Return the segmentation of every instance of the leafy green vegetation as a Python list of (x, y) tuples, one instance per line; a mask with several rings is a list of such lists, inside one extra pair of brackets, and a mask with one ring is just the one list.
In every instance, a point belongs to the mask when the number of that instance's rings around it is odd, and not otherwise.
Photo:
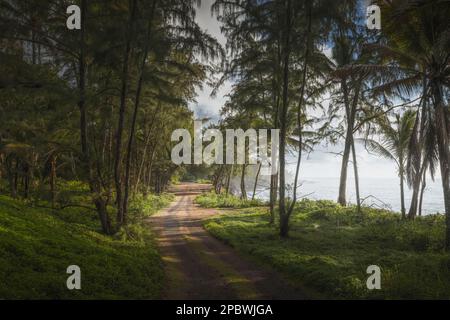
[[(355, 207), (343, 207), (330, 201), (313, 201), (305, 199), (298, 203), (293, 213), (289, 239), (280, 238), (276, 231), (276, 226), (269, 224), (269, 216), (264, 208), (246, 208), (234, 213), (212, 218), (205, 222), (205, 228), (216, 237), (224, 241), (240, 251), (253, 257), (262, 263), (267, 263), (286, 275), (294, 284), (306, 286), (326, 297), (341, 298), (429, 299), (433, 298), (446, 299), (450, 298), (450, 256), (443, 252), (445, 233), (444, 217), (440, 215), (432, 215), (419, 218), (413, 221), (401, 219), (399, 214), (377, 209), (363, 208), (363, 219), (358, 216)], [(381, 269), (381, 290), (367, 290), (366, 283), (368, 276), (365, 269), (370, 265), (378, 265)]]
[(196, 183), (203, 184), (211, 184), (211, 180), (210, 179), (206, 179), (200, 178), (196, 180)]
[[(150, 234), (142, 221), (172, 200), (164, 192), (179, 181), (210, 182), (215, 192), (197, 197), (199, 206), (244, 209), (236, 215), (209, 220), (206, 227), (218, 237), (287, 273), (295, 282), (304, 283), (331, 297), (386, 298), (449, 297), (450, 207), (450, 67), (449, 1), (431, 0), (374, 1), (383, 13), (383, 28), (372, 32), (365, 27), (367, 12), (361, 1), (305, 0), (213, 0), (201, 8), (198, 0), (153, 0), (75, 1), (81, 15), (78, 31), (68, 32), (65, 19), (68, 0), (0, 0), (0, 193), (11, 195), (0, 197), (0, 298), (158, 298), (162, 278), (161, 264)], [(400, 176), (400, 205), (404, 220), (394, 213), (360, 207), (371, 190), (360, 190), (365, 158), (354, 144), (359, 140), (367, 150), (390, 159), (397, 165), (391, 176)], [(299, 201), (298, 188), (306, 174), (303, 164), (310, 154), (332, 145), (335, 155), (342, 155), (336, 204), (324, 201)], [(445, 217), (433, 216), (418, 218), (427, 204), (427, 178), (440, 176)], [(65, 270), (68, 264), (79, 264), (83, 271), (83, 291), (71, 292), (65, 289)], [(368, 292), (365, 288), (366, 266), (378, 263), (383, 269), (383, 290)], [(269, 203), (245, 199), (249, 193), (255, 196), (259, 187), (269, 188)], [(351, 170), (357, 208), (348, 206)], [(239, 183), (241, 198), (219, 194)], [(210, 24), (200, 20), (206, 7), (216, 17)], [(210, 103), (197, 98), (211, 89), (211, 100), (219, 94), (222, 98)], [(196, 127), (196, 120), (216, 131), (212, 136)], [(270, 177), (264, 177), (266, 162), (279, 170)], [(179, 129), (187, 130), (179, 137), (191, 147), (177, 149)], [(226, 133), (233, 128), (246, 136), (228, 139)], [(221, 36), (205, 27), (214, 24), (220, 27)], [(270, 147), (260, 143), (269, 137), (260, 134), (270, 130)], [(405, 188), (411, 188), (411, 201), (404, 202)], [(173, 161), (177, 151), (182, 151), (184, 161)], [(215, 161), (205, 161), (208, 152)]]
[(150, 194), (145, 196), (141, 195), (138, 195), (134, 198), (130, 208), (131, 217), (135, 219), (138, 218), (144, 218), (152, 215), (161, 209), (169, 205), (174, 199), (174, 195), (172, 194), (165, 193), (160, 195)]
[[(22, 201), (12, 199), (6, 196), (0, 196), (0, 280), (0, 299), (7, 299), (147, 299), (158, 298), (164, 282), (162, 264), (153, 239), (147, 228), (143, 226), (141, 218), (152, 214), (170, 202), (172, 196), (164, 195), (159, 197), (152, 195), (132, 202), (130, 213), (133, 221), (123, 227), (113, 237), (100, 234), (100, 225), (95, 211), (85, 208), (73, 207), (57, 210), (33, 206)], [(81, 269), (81, 282), (82, 290), (68, 290), (66, 286), (67, 275), (66, 268), (70, 265), (78, 265)]]
[(200, 195), (195, 199), (195, 203), (199, 204), (201, 207), (212, 208), (245, 208), (259, 206), (264, 206), (268, 204), (258, 199), (250, 200), (245, 199), (241, 199), (237, 196), (224, 194), (225, 193), (217, 194), (214, 191), (209, 193), (205, 193)]

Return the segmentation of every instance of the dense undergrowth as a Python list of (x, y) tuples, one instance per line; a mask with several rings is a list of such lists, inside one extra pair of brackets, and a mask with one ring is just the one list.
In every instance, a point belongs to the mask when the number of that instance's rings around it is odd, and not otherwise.
[[(269, 224), (269, 217), (266, 208), (253, 208), (241, 209), (232, 213), (207, 220), (204, 225), (208, 231), (231, 246), (263, 263), (269, 264), (279, 270), (297, 286), (307, 286), (316, 297), (338, 298), (387, 299), (450, 299), (450, 255), (443, 251), (445, 223), (443, 215), (431, 215), (418, 218), (414, 221), (403, 221), (398, 213), (364, 207), (362, 216), (358, 215), (354, 207), (344, 208), (330, 201), (314, 201), (305, 199), (297, 204), (291, 220), (290, 237), (282, 240), (278, 235), (276, 225)], [(381, 269), (381, 290), (368, 290), (366, 284), (369, 275), (365, 272), (369, 265), (378, 265)], [(207, 203), (205, 194), (202, 198), (203, 203)]]
[[(62, 191), (59, 198), (64, 204), (64, 197), (67, 196), (67, 203), (84, 203), (86, 206), (60, 206), (53, 210), (47, 202), (15, 200), (5, 195), (0, 195), (0, 299), (147, 299), (158, 298), (164, 281), (162, 263), (153, 238), (148, 227), (143, 226), (143, 218), (152, 214), (169, 203), (171, 199), (170, 195), (139, 197), (132, 202), (130, 210), (130, 223), (112, 236), (107, 236), (100, 233), (100, 225), (95, 211), (90, 209), (81, 185), (76, 188), (76, 182), (71, 182), (66, 196)], [(78, 265), (81, 269), (81, 290), (68, 290), (66, 286), (67, 277), (66, 270), (69, 265)]]

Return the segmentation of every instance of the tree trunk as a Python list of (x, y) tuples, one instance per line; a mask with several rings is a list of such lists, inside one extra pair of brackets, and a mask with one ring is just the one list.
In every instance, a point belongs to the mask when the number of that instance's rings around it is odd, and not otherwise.
[(227, 177), (226, 194), (229, 195), (230, 189), (230, 185), (232, 177), (234, 166), (233, 164), (232, 164), (229, 170), (228, 177)]
[(413, 185), (413, 190), (408, 216), (409, 219), (415, 219), (415, 218), (417, 214), (418, 204), (418, 200), (420, 189), (420, 182), (421, 178), (419, 174), (418, 176), (414, 178)]
[(214, 188), (216, 194), (220, 194), (221, 190), (222, 180), (223, 173), (225, 168), (225, 165), (223, 164), (221, 165), (220, 165), (218, 170), (217, 170), (213, 180), (213, 184)]
[(87, 171), (90, 190), (93, 197), (93, 202), (97, 209), (101, 224), (102, 231), (107, 234), (111, 234), (111, 228), (108, 215), (106, 209), (106, 205), (100, 194), (100, 185), (94, 176), (93, 169), (92, 160), (91, 160), (88, 146), (87, 129), (87, 123), (85, 93), (86, 67), (85, 54), (85, 33), (86, 25), (85, 25), (87, 9), (87, 0), (81, 0), (81, 22), (82, 26), (80, 32), (81, 41), (80, 42), (80, 52), (78, 62), (78, 68), (79, 84), (78, 82), (79, 96), (78, 106), (80, 113), (80, 129), (81, 151), (82, 164), (85, 171)]
[[(139, 72), (140, 72), (136, 91), (134, 108), (130, 132), (128, 141), (126, 161), (125, 176), (124, 194), (122, 214), (122, 222), (125, 223), (128, 209), (129, 190), (130, 182), (130, 175), (131, 159), (132, 147), (134, 139), (137, 116), (139, 107), (142, 88), (144, 71), (146, 62), (148, 57), (150, 37), (152, 25), (153, 16), (155, 9), (156, 4), (156, 0), (153, 0), (152, 9), (150, 17), (148, 21), (147, 34), (145, 47), (141, 63)], [(134, 12), (137, 9), (133, 8)], [(134, 7), (135, 7), (136, 3), (135, 2)]]
[[(134, 188), (134, 192), (137, 193), (141, 178), (142, 172), (144, 169), (147, 155), (147, 151), (150, 144), (151, 130), (149, 129), (146, 135), (142, 157), (141, 162), (138, 169), (135, 186)], [(155, 151), (153, 147), (152, 154), (150, 161), (153, 161), (154, 153)], [(145, 171), (144, 173), (144, 184), (145, 182)]]
[(246, 200), (247, 200), (247, 194), (245, 184), (245, 180), (246, 164), (243, 164), (242, 167), (241, 180), (240, 184), (241, 190), (241, 199)]
[(123, 196), (122, 192), (123, 184), (121, 175), (122, 159), (122, 139), (124, 128), (126, 105), (126, 98), (127, 100), (129, 82), (128, 75), (129, 63), (131, 51), (131, 40), (133, 33), (133, 24), (134, 24), (137, 0), (133, 0), (131, 4), (130, 13), (127, 26), (127, 36), (125, 50), (123, 60), (123, 64), (121, 78), (121, 90), (119, 111), (118, 130), (117, 128), (114, 170), (114, 177), (116, 193), (117, 217), (117, 223), (120, 227), (125, 221)]
[(359, 175), (358, 171), (356, 154), (354, 142), (353, 137), (352, 140), (352, 148), (353, 166), (354, 170), (355, 188), (356, 194), (357, 208), (357, 212), (360, 217), (362, 213), (361, 208), (361, 202), (359, 186)]
[(270, 215), (270, 219), (269, 223), (272, 224), (275, 222), (275, 205), (277, 201), (278, 187), (278, 174), (273, 174), (275, 175), (271, 175), (270, 188), (270, 211), (269, 209)]
[(24, 165), (24, 198), (27, 199), (29, 198), (30, 189), (31, 177), (31, 169), (29, 164), (25, 162)]
[(288, 220), (294, 209), (297, 198), (297, 187), (298, 182), (301, 160), (302, 160), (303, 138), (303, 134), (302, 132), (303, 128), (301, 116), (302, 116), (302, 110), (304, 102), (304, 94), (306, 86), (306, 80), (308, 67), (311, 42), (310, 35), (311, 35), (312, 19), (312, 7), (311, 0), (308, 0), (305, 5), (307, 7), (308, 15), (307, 37), (306, 42), (306, 46), (304, 56), (304, 61), (302, 79), (302, 86), (301, 86), (299, 102), (297, 108), (297, 119), (298, 141), (298, 153), (297, 162), (294, 181), (293, 188), (293, 197), (287, 213), (287, 218)]
[(348, 166), (351, 148), (351, 138), (352, 132), (349, 133), (349, 130), (347, 130), (347, 135), (346, 135), (344, 151), (343, 155), (342, 160), (340, 175), (340, 180), (338, 198), (337, 202), (342, 206), (346, 206), (347, 203), (346, 198), (346, 186), (347, 178)]
[(32, 20), (32, 25), (31, 36), (32, 42), (31, 40), (32, 52), (32, 64), (35, 65), (36, 63), (36, 43), (36, 36), (34, 30), (35, 27), (36, 29), (36, 25), (33, 17)]
[[(2, 181), (3, 175), (2, 168), (4, 165), (4, 155), (0, 153), (0, 181)], [(0, 135), (0, 145), (2, 144), (1, 133)], [(2, 192), (2, 186), (0, 182), (0, 192)]]
[(289, 102), (289, 66), (291, 50), (290, 46), (292, 22), (291, 20), (292, 8), (291, 0), (287, 0), (286, 3), (285, 14), (286, 12), (285, 21), (286, 23), (284, 33), (283, 62), (283, 81), (282, 104), (282, 111), (280, 114), (280, 139), (279, 162), (280, 167), (279, 205), (280, 227), (280, 237), (288, 237), (288, 219), (286, 209), (285, 189), (286, 191), (285, 170), (286, 165), (285, 160), (285, 155), (287, 131), (287, 117)]
[[(408, 173), (409, 178), (409, 182), (412, 186), (413, 191), (409, 209), (408, 214), (408, 219), (415, 219), (417, 214), (418, 206), (418, 197), (419, 197), (422, 172), (425, 166), (424, 164), (425, 160), (422, 157), (422, 152), (421, 148), (411, 148), (411, 146), (416, 145), (422, 145), (424, 142), (424, 134), (425, 112), (426, 102), (425, 98), (426, 94), (426, 82), (424, 79), (423, 84), (422, 95), (423, 93), (422, 99), (420, 103), (422, 110), (421, 117), (417, 116), (414, 124), (413, 131), (414, 134), (411, 137), (409, 143), (410, 149), (414, 151), (410, 158), (415, 159), (410, 161)], [(420, 135), (418, 140), (416, 134), (419, 130)]]
[[(273, 72), (272, 88), (274, 97), (273, 98), (273, 104), (275, 108), (273, 118), (273, 127), (279, 130), (280, 126), (279, 120), (281, 96), (280, 94), (281, 72), (281, 62), (282, 60), (280, 47), (280, 33), (278, 33), (277, 44), (275, 47), (274, 54), (273, 54), (275, 62)], [(275, 221), (275, 208), (277, 200), (278, 190), (278, 171), (276, 174), (272, 174), (270, 180), (270, 204), (269, 210), (270, 218), (269, 223), (274, 225)]]
[(16, 198), (17, 196), (17, 190), (16, 186), (14, 182), (14, 170), (12, 169), (13, 165), (12, 160), (13, 156), (12, 155), (8, 155), (5, 160), (5, 164), (6, 170), (7, 175), (10, 189), (10, 193), (12, 198)]
[(148, 192), (150, 192), (150, 188), (151, 184), (154, 160), (156, 152), (156, 145), (155, 145), (152, 151), (151, 159), (148, 167), (149, 169), (148, 168), (147, 184), (147, 188)]
[(418, 209), (418, 215), (421, 216), (422, 216), (422, 208), (424, 192), (426, 187), (426, 170), (423, 171), (422, 179), (421, 183), (423, 184), (421, 186), (420, 197)]
[(399, 159), (400, 163), (399, 173), (400, 179), (400, 187), (401, 205), (401, 211), (402, 219), (405, 219), (406, 217), (405, 201), (404, 188), (404, 168), (402, 162), (403, 161), (401, 158)]
[(439, 84), (435, 83), (432, 87), (433, 91), (435, 114), (437, 137), (437, 141), (439, 158), (442, 184), (444, 200), (446, 221), (446, 237), (445, 248), (448, 252), (450, 249), (450, 146), (449, 141), (450, 115), (448, 108), (444, 108), (442, 88)]
[(53, 154), (50, 157), (50, 175), (49, 179), (50, 183), (51, 203), (52, 208), (56, 207), (55, 206), (56, 194), (56, 178), (57, 180), (56, 171), (56, 166), (57, 156)]
[(262, 164), (261, 161), (258, 166), (258, 168), (255, 178), (254, 187), (253, 189), (252, 200), (256, 199), (255, 198), (257, 185), (260, 172)]
[(95, 205), (100, 219), (103, 232), (109, 234), (111, 233), (110, 228), (110, 224), (106, 203), (100, 198), (96, 198), (94, 202)]
[(19, 166), (20, 162), (19, 158), (16, 158), (16, 160), (14, 172), (13, 176), (14, 176), (13, 182), (13, 186), (14, 192), (16, 195), (17, 197), (18, 189), (18, 184)]
[(346, 198), (346, 187), (348, 171), (348, 166), (353, 140), (353, 135), (354, 125), (356, 113), (356, 107), (358, 99), (359, 93), (359, 84), (356, 88), (352, 106), (350, 105), (348, 89), (346, 79), (341, 80), (341, 87), (343, 94), (346, 114), (347, 124), (347, 129), (346, 133), (344, 150), (341, 167), (340, 180), (338, 196), (338, 203), (343, 206), (346, 206), (347, 203)]

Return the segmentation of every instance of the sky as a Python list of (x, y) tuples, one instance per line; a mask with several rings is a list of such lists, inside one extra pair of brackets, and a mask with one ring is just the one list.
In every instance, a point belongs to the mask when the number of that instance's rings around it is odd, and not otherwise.
[[(333, 145), (318, 145), (315, 150), (306, 157), (302, 164), (302, 175), (304, 178), (313, 177), (338, 177), (340, 172), (341, 162), (342, 157), (335, 154), (343, 151), (343, 144)], [(221, 88), (213, 99), (210, 95), (212, 90), (209, 86), (204, 86), (203, 90), (197, 89), (198, 96), (195, 103), (191, 103), (190, 107), (194, 112), (195, 116), (199, 118), (208, 117), (214, 120), (220, 119), (219, 113), (221, 108), (227, 99), (227, 95), (231, 89), (231, 82), (226, 82)], [(356, 146), (357, 152), (357, 158), (360, 178), (391, 178), (396, 176), (396, 169), (393, 162), (368, 153), (363, 146)], [(214, 0), (202, 0), (201, 6), (198, 10), (196, 19), (200, 27), (216, 38), (223, 46), (227, 41), (220, 31), (220, 24), (214, 15), (212, 17), (210, 7)], [(287, 170), (294, 172), (294, 166), (295, 158), (287, 159), (292, 164)], [(353, 170), (349, 167), (349, 178), (353, 176)]]

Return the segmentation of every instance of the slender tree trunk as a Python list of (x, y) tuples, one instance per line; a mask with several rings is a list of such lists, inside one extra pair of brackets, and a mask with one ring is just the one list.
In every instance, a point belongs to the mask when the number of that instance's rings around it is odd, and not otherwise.
[(223, 163), (216, 172), (218, 173), (214, 175), (213, 183), (214, 189), (216, 194), (220, 194), (221, 190), (222, 178), (225, 167), (225, 166)]
[(129, 81), (129, 63), (131, 52), (131, 42), (133, 34), (133, 26), (135, 18), (137, 0), (133, 0), (131, 4), (130, 13), (127, 28), (127, 36), (125, 50), (123, 60), (123, 64), (121, 78), (121, 91), (119, 111), (118, 130), (117, 128), (114, 170), (114, 177), (116, 193), (117, 217), (117, 222), (119, 226), (125, 222), (123, 193), (123, 183), (121, 175), (122, 159), (122, 139), (124, 128), (126, 105), (126, 101), (128, 93)]
[(292, 201), (287, 213), (289, 219), (294, 209), (297, 199), (297, 195), (298, 181), (301, 161), (302, 159), (303, 139), (303, 135), (302, 130), (303, 130), (302, 119), (302, 110), (304, 103), (304, 94), (306, 86), (306, 81), (309, 59), (311, 40), (312, 12), (312, 7), (311, 0), (307, 0), (306, 5), (308, 13), (308, 17), (307, 36), (305, 52), (304, 57), (304, 62), (302, 80), (302, 84), (300, 92), (300, 98), (297, 109), (297, 119), (298, 141), (298, 154), (293, 189), (293, 196)]
[(13, 156), (12, 155), (8, 155), (5, 160), (6, 171), (8, 179), (10, 189), (10, 193), (12, 198), (16, 198), (17, 196), (17, 191), (16, 186), (14, 182), (14, 173), (12, 161)]
[(347, 135), (346, 135), (344, 151), (342, 159), (340, 175), (340, 181), (338, 194), (338, 198), (337, 202), (342, 206), (346, 206), (347, 203), (346, 198), (346, 190), (347, 176), (348, 166), (351, 148), (351, 137), (352, 133), (349, 133), (347, 129)]
[[(122, 223), (125, 223), (128, 209), (129, 190), (130, 182), (130, 175), (131, 159), (132, 147), (134, 139), (137, 116), (139, 108), (142, 89), (144, 71), (146, 62), (148, 57), (150, 37), (152, 26), (153, 15), (155, 10), (156, 2), (158, 1), (154, 0), (153, 1), (151, 14), (148, 21), (146, 42), (144, 51), (141, 63), (139, 72), (140, 72), (136, 91), (134, 108), (130, 132), (128, 141), (126, 161), (126, 166), (123, 206), (122, 219)], [(135, 2), (134, 7), (137, 6)], [(132, 9), (136, 11), (136, 8)]]
[(277, 201), (278, 189), (278, 174), (273, 174), (275, 175), (271, 175), (270, 188), (270, 210), (269, 208), (270, 215), (270, 219), (269, 223), (272, 224), (275, 222), (275, 205)]
[(78, 68), (79, 84), (78, 82), (79, 96), (78, 106), (80, 113), (80, 129), (81, 151), (82, 161), (83, 167), (88, 174), (88, 178), (90, 190), (93, 197), (93, 201), (99, 216), (103, 232), (107, 234), (111, 234), (111, 227), (106, 208), (106, 204), (100, 195), (100, 186), (94, 177), (92, 161), (89, 154), (87, 131), (87, 116), (85, 98), (86, 74), (85, 41), (85, 33), (86, 25), (85, 25), (87, 9), (87, 0), (81, 0), (81, 21), (82, 26), (80, 32), (80, 51), (78, 64)]
[(24, 165), (24, 198), (27, 199), (29, 198), (30, 189), (31, 177), (31, 171), (30, 164), (26, 163)]
[(227, 177), (226, 194), (229, 195), (230, 189), (230, 185), (232, 177), (234, 166), (233, 164), (232, 164), (229, 170), (228, 177)]
[(155, 180), (155, 191), (157, 195), (158, 193), (158, 196), (161, 192), (161, 186), (162, 176), (161, 178), (162, 173), (158, 171), (156, 172), (156, 176), (154, 180)]
[(17, 196), (18, 190), (18, 184), (19, 170), (19, 166), (20, 162), (19, 158), (16, 158), (16, 160), (14, 172), (14, 180), (13, 178), (14, 189)]
[[(281, 43), (281, 35), (278, 31), (276, 45), (274, 49), (274, 54), (273, 54), (275, 62), (273, 72), (272, 88), (273, 92), (273, 104), (275, 108), (273, 118), (273, 127), (279, 130), (280, 126), (279, 119), (280, 111), (281, 93), (280, 95), (281, 74), (282, 76), (281, 67), (281, 63), (282, 59), (280, 41)], [(269, 223), (274, 225), (275, 221), (275, 209), (278, 198), (278, 186), (279, 172), (271, 175), (270, 184), (270, 199), (269, 210), (270, 218)]]
[[(408, 219), (415, 219), (417, 214), (418, 204), (418, 199), (420, 191), (422, 172), (421, 170), (424, 168), (424, 165), (421, 166), (422, 159), (421, 154), (421, 150), (417, 148), (414, 152), (415, 161), (412, 161), (413, 171), (414, 173), (411, 179), (412, 187), (413, 191), (410, 206), (408, 213)], [(410, 145), (415, 144), (419, 144), (423, 141), (423, 137), (421, 136), (419, 142), (414, 134), (413, 135), (410, 140)], [(417, 118), (413, 128), (415, 133), (419, 124), (419, 118)], [(421, 125), (423, 126), (424, 117), (422, 117)]]
[(361, 208), (360, 188), (359, 187), (359, 175), (358, 171), (356, 154), (354, 142), (353, 138), (352, 137), (352, 142), (351, 144), (352, 148), (353, 166), (354, 170), (355, 188), (356, 194), (357, 208), (357, 212), (360, 217), (362, 213)]
[[(425, 166), (425, 159), (422, 160), (422, 148), (411, 148), (411, 146), (416, 145), (422, 145), (424, 142), (424, 125), (426, 117), (425, 116), (426, 100), (427, 90), (426, 79), (423, 79), (422, 97), (420, 104), (422, 110), (421, 117), (417, 116), (414, 124), (413, 131), (414, 134), (411, 137), (409, 142), (410, 148), (413, 152), (412, 157), (415, 160), (410, 160), (410, 165), (412, 169), (408, 170), (414, 173), (411, 174), (409, 171), (409, 176), (413, 191), (409, 209), (408, 214), (408, 219), (415, 219), (417, 214), (418, 206), (418, 199), (420, 192), (420, 188), (422, 175), (422, 171)], [(418, 141), (416, 132), (420, 133), (419, 139)]]
[(399, 172), (400, 180), (400, 187), (401, 211), (402, 219), (405, 219), (406, 217), (405, 199), (404, 188), (404, 169), (402, 157), (401, 156), (399, 160), (400, 162)]
[(286, 188), (285, 171), (286, 164), (285, 162), (285, 158), (287, 130), (287, 116), (289, 104), (289, 67), (291, 48), (290, 48), (292, 20), (291, 16), (292, 12), (292, 5), (291, 0), (285, 0), (285, 24), (286, 22), (284, 33), (283, 62), (283, 81), (282, 104), (282, 111), (280, 114), (280, 140), (279, 161), (280, 169), (279, 206), (280, 228), (280, 237), (287, 237), (289, 228), (289, 220), (286, 209), (286, 205), (285, 192)]
[(424, 170), (422, 177), (422, 183), (421, 187), (419, 203), (418, 210), (418, 215), (421, 216), (422, 216), (422, 208), (424, 192), (426, 187), (426, 170)]
[(111, 229), (109, 217), (108, 215), (106, 201), (102, 200), (104, 199), (99, 197), (94, 199), (94, 204), (98, 213), (103, 232), (107, 234), (111, 234)]
[(146, 188), (149, 193), (150, 191), (150, 189), (152, 177), (152, 173), (154, 161), (154, 159), (156, 151), (156, 144), (152, 151), (149, 165), (148, 166), (148, 170), (147, 181)]
[(245, 184), (245, 180), (246, 164), (243, 164), (242, 167), (241, 180), (240, 184), (241, 190), (241, 199), (246, 200), (247, 200), (247, 194)]
[[(0, 153), (0, 181), (2, 180), (3, 176), (2, 168), (4, 165), (4, 155)], [(1, 133), (0, 135), (0, 145), (2, 144)], [(0, 192), (2, 191), (1, 184), (0, 182)]]
[[(224, 168), (222, 168), (221, 172), (216, 188), (216, 192), (217, 194), (221, 194), (223, 185), (223, 178)], [(224, 164), (223, 166), (225, 166)]]
[[(141, 180), (142, 170), (144, 169), (145, 163), (147, 156), (147, 152), (148, 148), (150, 145), (150, 140), (152, 131), (151, 128), (152, 128), (155, 121), (156, 117), (159, 113), (161, 109), (161, 103), (159, 102), (155, 113), (153, 113), (153, 116), (149, 126), (148, 133), (147, 131), (144, 147), (142, 159), (138, 170), (135, 188), (135, 193), (136, 193)], [(153, 161), (155, 153), (155, 147), (152, 147), (151, 158), (150, 156), (150, 161)], [(144, 172), (144, 184), (145, 182), (145, 174)]]
[[(346, 113), (347, 125), (347, 129), (346, 133), (344, 150), (341, 167), (340, 178), (339, 190), (338, 195), (338, 203), (343, 206), (346, 206), (347, 203), (346, 198), (346, 189), (348, 170), (348, 165), (352, 146), (354, 125), (356, 113), (355, 103), (350, 107), (349, 94), (346, 79), (341, 80), (341, 87), (343, 94)], [(359, 90), (359, 85), (356, 90), (354, 100), (358, 100)]]
[(449, 133), (450, 123), (450, 115), (448, 108), (444, 108), (442, 88), (439, 84), (435, 83), (432, 87), (433, 92), (437, 138), (438, 150), (440, 166), (442, 184), (444, 196), (444, 200), (446, 221), (446, 237), (445, 248), (448, 252), (450, 249), (450, 146), (449, 139), (450, 131)]
[(50, 183), (51, 201), (51, 205), (53, 209), (55, 207), (56, 193), (56, 178), (57, 180), (56, 171), (56, 163), (57, 159), (56, 155), (52, 154), (50, 158), (50, 167), (51, 167), (50, 171), (50, 175), (49, 179)]
[(420, 189), (420, 182), (421, 178), (419, 174), (417, 177), (414, 177), (413, 186), (413, 190), (408, 216), (409, 219), (415, 219), (415, 218), (417, 214), (418, 204), (418, 200)]
[(34, 30), (34, 29), (36, 26), (34, 20), (34, 18), (32, 18), (33, 22), (32, 23), (31, 37), (32, 39), (31, 43), (32, 49), (32, 64), (35, 65), (36, 63), (36, 36)]
[(260, 172), (262, 164), (261, 161), (258, 165), (258, 169), (255, 177), (254, 187), (253, 189), (252, 200), (256, 199), (255, 198), (257, 185)]
[(150, 131), (151, 133), (150, 129), (146, 136), (144, 144), (144, 148), (142, 154), (142, 158), (137, 170), (136, 179), (134, 189), (134, 193), (137, 193), (141, 178), (142, 172), (144, 169), (147, 153), (148, 148), (150, 141)]
[(14, 173), (14, 169), (11, 169), (10, 176), (9, 175), (10, 187), (11, 197), (13, 198), (17, 198), (17, 185), (16, 178), (15, 180), (16, 174)]

